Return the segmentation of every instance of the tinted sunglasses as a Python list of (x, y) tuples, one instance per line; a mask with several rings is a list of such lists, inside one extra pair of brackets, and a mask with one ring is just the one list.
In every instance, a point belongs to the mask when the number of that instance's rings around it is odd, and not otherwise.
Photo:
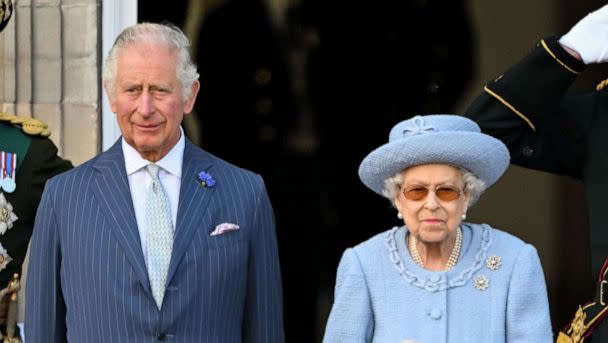
[[(454, 201), (458, 199), (463, 192), (457, 188), (446, 186), (440, 186), (434, 190), (436, 197), (440, 200), (445, 202)], [(429, 193), (429, 189), (425, 187), (421, 186), (414, 186), (403, 189), (403, 194), (407, 200), (418, 201), (425, 199)]]

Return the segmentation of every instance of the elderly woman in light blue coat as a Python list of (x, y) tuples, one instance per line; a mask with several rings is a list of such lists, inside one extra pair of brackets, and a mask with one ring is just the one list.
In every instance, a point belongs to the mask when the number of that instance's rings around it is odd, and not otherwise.
[(509, 152), (502, 142), (481, 132), (477, 124), (466, 118), (453, 115), (428, 115), (415, 117), (399, 123), (391, 130), (388, 143), (371, 152), (362, 162), (359, 169), (360, 178), (367, 187), (391, 201), (405, 225), (381, 233), (345, 252), (338, 268), (334, 302), (328, 321), (323, 342), (329, 343), (340, 342), (348, 343), (371, 342), (379, 343), (504, 342), (553, 342), (546, 288), (542, 267), (535, 248), (510, 234), (487, 225), (464, 222), (467, 210), (485, 189), (499, 179), (509, 165)]

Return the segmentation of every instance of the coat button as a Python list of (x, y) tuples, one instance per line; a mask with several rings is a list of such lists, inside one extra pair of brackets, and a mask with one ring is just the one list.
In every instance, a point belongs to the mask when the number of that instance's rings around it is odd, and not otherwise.
[(434, 283), (439, 282), (441, 278), (440, 275), (433, 275), (429, 277), (428, 280)]
[(531, 157), (533, 155), (534, 151), (531, 147), (527, 146), (526, 146), (522, 148), (522, 154), (526, 157)]
[(434, 309), (429, 313), (430, 317), (436, 320), (441, 318), (442, 314), (440, 310), (438, 309)]

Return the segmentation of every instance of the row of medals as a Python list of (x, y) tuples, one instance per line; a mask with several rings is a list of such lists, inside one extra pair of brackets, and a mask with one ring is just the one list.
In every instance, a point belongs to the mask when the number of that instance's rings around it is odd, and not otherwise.
[(16, 153), (0, 151), (0, 189), (4, 190), (5, 192), (10, 193), (14, 192), (16, 185), (15, 178), (16, 162), (17, 158)]
[[(16, 171), (16, 163), (17, 157), (16, 153), (0, 151), (0, 234), (3, 235), (8, 229), (12, 228), (13, 224), (18, 218), (13, 211), (12, 205), (5, 199), (3, 192), (8, 193), (14, 192), (16, 187), (15, 177)], [(0, 270), (3, 270), (12, 259), (8, 254), (5, 248), (0, 243)]]

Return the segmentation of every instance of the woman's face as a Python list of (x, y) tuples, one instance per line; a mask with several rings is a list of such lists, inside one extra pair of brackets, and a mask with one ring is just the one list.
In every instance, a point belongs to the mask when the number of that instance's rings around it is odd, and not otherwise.
[(469, 195), (463, 191), (464, 185), (461, 172), (457, 168), (443, 164), (426, 164), (408, 168), (402, 172), (403, 182), (400, 192), (396, 195), (395, 205), (402, 215), (410, 233), (422, 243), (440, 243), (453, 236), (461, 221), (462, 216), (468, 208)]

